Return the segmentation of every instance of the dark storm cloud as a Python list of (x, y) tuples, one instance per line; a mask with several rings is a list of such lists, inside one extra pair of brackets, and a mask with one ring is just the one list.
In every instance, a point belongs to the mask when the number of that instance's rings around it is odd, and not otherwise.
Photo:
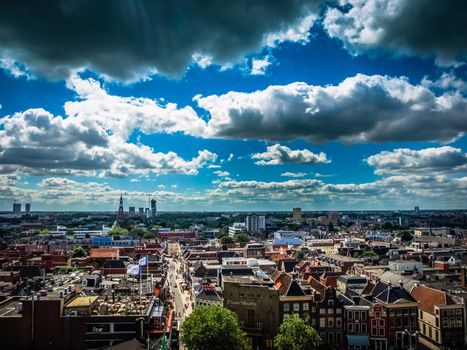
[(182, 73), (194, 54), (198, 53), (212, 57), (213, 62), (222, 64), (230, 62), (258, 49), (264, 44), (267, 34), (282, 32), (293, 26), (297, 26), (306, 16), (316, 12), (320, 0), (279, 0), (257, 1), (244, 0), (228, 1), (215, 0), (205, 1), (183, 0), (178, 1), (128, 0), (102, 0), (98, 1), (84, 0), (48, 0), (24, 2), (18, 1), (3, 1), (0, 13), (0, 45), (4, 56), (24, 63), (39, 75), (55, 78), (67, 77), (71, 69), (84, 67), (115, 78), (128, 80), (155, 70), (164, 73), (174, 75)]
[(345, 5), (344, 9), (328, 9), (324, 19), (324, 25), (330, 36), (338, 38), (343, 41), (345, 47), (354, 53), (358, 53), (374, 49), (384, 49), (400, 53), (411, 53), (434, 56), (442, 63), (451, 63), (456, 60), (464, 60), (467, 56), (467, 0), (370, 0), (366, 1), (356, 0), (340, 0), (341, 5)]

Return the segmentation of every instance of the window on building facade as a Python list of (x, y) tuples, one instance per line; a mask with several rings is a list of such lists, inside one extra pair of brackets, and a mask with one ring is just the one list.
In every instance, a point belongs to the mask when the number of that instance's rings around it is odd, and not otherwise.
[(334, 309), (332, 308), (328, 308), (330, 309), (326, 309), (328, 310), (328, 314), (330, 315), (334, 314)]
[(348, 323), (347, 327), (348, 329), (348, 333), (353, 333), (353, 323)]
[(330, 328), (334, 328), (334, 323), (333, 319), (329, 318), (331, 319), (328, 319), (328, 327)]
[(347, 311), (347, 318), (350, 320), (354, 319), (353, 318), (353, 311)]
[(290, 313), (290, 304), (288, 303), (284, 303), (283, 306), (283, 311), (288, 313), (289, 311)]
[(319, 312), (322, 316), (323, 315), (326, 313), (326, 309), (322, 308), (320, 308)]
[(293, 306), (293, 310), (296, 312), (300, 311), (300, 304), (298, 303), (294, 303)]
[(117, 332), (134, 332), (135, 330), (135, 323), (115, 323), (114, 326), (114, 331)]
[(342, 309), (341, 308), (337, 308), (336, 310), (336, 314), (342, 314)]
[(249, 310), (248, 309), (247, 314), (248, 325), (251, 326), (255, 324), (255, 311), (253, 310)]
[(320, 328), (325, 328), (326, 326), (326, 319), (324, 318), (320, 318)]
[(328, 300), (328, 306), (333, 306), (334, 305), (334, 301), (332, 300)]
[(303, 303), (302, 305), (303, 307), (303, 311), (308, 311), (309, 309), (309, 303), (305, 302), (307, 303)]
[(88, 324), (86, 325), (88, 334), (89, 333), (101, 333), (108, 332), (112, 331), (110, 329), (111, 327), (109, 323), (104, 323), (102, 324)]
[(341, 344), (342, 340), (342, 335), (339, 331), (337, 334), (336, 332), (336, 342), (337, 344)]
[(362, 325), (361, 323), (361, 331), (362, 333), (366, 333), (367, 331), (367, 324), (363, 323)]
[(334, 333), (328, 333), (328, 344), (334, 344)]

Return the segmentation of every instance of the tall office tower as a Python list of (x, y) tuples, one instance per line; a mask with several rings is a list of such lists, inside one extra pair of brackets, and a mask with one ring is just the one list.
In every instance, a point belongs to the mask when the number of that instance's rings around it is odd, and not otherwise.
[(414, 208), (414, 212), (417, 216), (418, 214), (419, 216), (420, 212), (419, 206), (415, 206)]
[(134, 217), (135, 215), (135, 207), (133, 206), (131, 207), (129, 207), (129, 216)]
[(246, 218), (245, 227), (246, 225), (246, 231), (250, 233), (260, 232), (264, 230), (265, 230), (265, 216), (255, 215), (248, 215)]
[(31, 210), (29, 209), (31, 209), (31, 205), (30, 203), (26, 203), (25, 206), (25, 212), (28, 216), (29, 215)]
[(301, 220), (302, 217), (301, 208), (293, 208), (293, 219), (296, 220)]
[(119, 222), (123, 222), (124, 220), (125, 215), (123, 205), (123, 198), (121, 194), (119, 202), (119, 206), (117, 214), (117, 221)]
[(155, 218), (157, 215), (157, 201), (155, 199), (151, 199), (150, 203), (151, 209), (151, 217)]
[(138, 215), (141, 217), (144, 217), (145, 213), (144, 212), (144, 208), (142, 207), (140, 207), (138, 211)]
[(21, 215), (21, 203), (14, 203), (13, 206), (13, 214), (17, 215)]

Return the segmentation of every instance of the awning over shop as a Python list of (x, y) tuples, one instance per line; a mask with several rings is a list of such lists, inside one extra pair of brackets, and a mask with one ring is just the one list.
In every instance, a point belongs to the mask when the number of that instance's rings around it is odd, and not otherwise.
[(370, 346), (370, 344), (368, 336), (360, 335), (347, 335), (348, 346)]

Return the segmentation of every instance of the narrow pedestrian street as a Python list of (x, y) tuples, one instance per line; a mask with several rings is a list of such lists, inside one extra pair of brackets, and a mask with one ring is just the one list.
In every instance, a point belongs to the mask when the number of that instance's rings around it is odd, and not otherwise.
[[(185, 318), (190, 315), (193, 310), (192, 305), (191, 295), (189, 291), (184, 289), (182, 286), (184, 283), (181, 264), (177, 259), (167, 258), (168, 264), (168, 273), (167, 278), (168, 288), (170, 292), (174, 299), (175, 317), (178, 322), (178, 326), (180, 330)], [(180, 349), (183, 349), (183, 345), (180, 343)]]

